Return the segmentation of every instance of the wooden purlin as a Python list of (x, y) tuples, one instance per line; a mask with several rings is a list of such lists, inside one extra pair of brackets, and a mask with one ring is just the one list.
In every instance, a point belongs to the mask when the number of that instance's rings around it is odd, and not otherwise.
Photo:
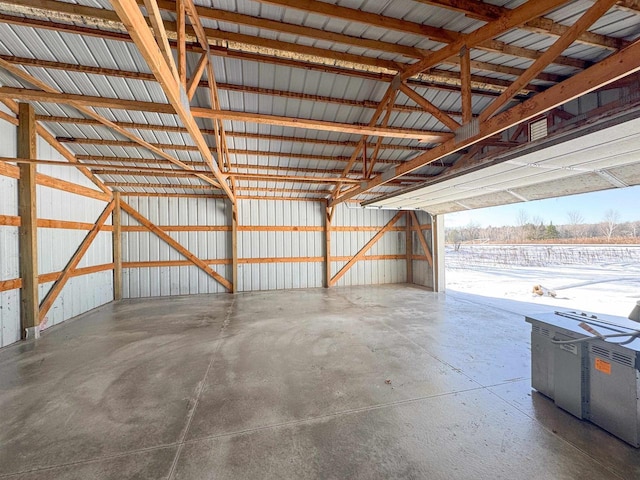
[[(421, 49), (409, 48), (402, 50), (402, 46), (383, 42), (371, 43), (362, 43), (364, 39), (342, 35), (337, 36), (331, 32), (315, 29), (298, 30), (296, 25), (273, 22), (228, 11), (218, 10), (199, 6), (195, 9), (202, 18), (224, 19), (228, 23), (243, 24), (263, 29), (268, 29), (296, 35), (303, 35), (306, 30), (306, 36), (359, 47), (404, 55), (410, 58), (421, 58)], [(404, 33), (410, 31), (418, 35), (429, 37), (429, 33), (424, 31), (430, 27), (389, 17), (374, 15), (375, 21), (372, 23), (368, 22), (367, 12), (342, 7), (343, 11), (342, 19), (351, 20), (357, 18), (361, 22), (379, 26), (386, 29), (396, 26)], [(49, 10), (56, 13), (73, 14), (96, 18), (105, 22), (116, 22), (112, 12), (90, 7), (81, 8), (60, 2), (38, 0), (37, 5), (45, 10)], [(623, 48), (625, 44), (614, 38), (591, 34), (591, 38), (585, 43), (596, 44), (605, 48)], [(560, 34), (558, 29), (567, 28), (562, 25), (555, 24), (550, 25), (548, 19), (544, 24), (535, 26), (536, 31), (544, 33), (545, 26), (549, 28), (548, 34), (555, 36)], [(289, 0), (283, 5), (293, 8), (304, 9), (308, 5), (321, 3), (320, 9), (324, 7), (321, 2), (298, 2)], [(460, 32), (443, 30), (441, 40), (446, 43), (459, 37)], [(159, 0), (158, 4), (161, 9), (175, 12), (175, 2)], [(165, 27), (169, 32), (175, 29), (171, 22), (165, 22)], [(7, 0), (7, 3), (24, 4), (24, 0)], [(504, 8), (500, 14), (505, 15), (510, 11)], [(487, 18), (488, 22), (496, 18)]]
[[(202, 118), (231, 120), (296, 128), (395, 138), (409, 139), (432, 142), (439, 142), (452, 136), (450, 132), (431, 131), (403, 128), (370, 126), (300, 118), (294, 118), (276, 115), (251, 113), (227, 110), (216, 110), (194, 106), (190, 111), (193, 117)], [(71, 105), (85, 113), (88, 107), (99, 107), (126, 110), (170, 114), (174, 113), (171, 105), (158, 103), (116, 99), (93, 96), (11, 87), (0, 87), (0, 98), (6, 98)], [(200, 152), (204, 147), (210, 157), (211, 153), (205, 142), (204, 146), (197, 145)], [(147, 148), (148, 143), (143, 144), (139, 139), (134, 141)], [(198, 131), (202, 137), (202, 132)]]
[[(8, 55), (0, 55), (1, 59), (13, 64), (88, 74), (140, 80), (154, 80), (153, 74), (129, 70), (99, 67), (33, 58), (19, 57)], [(366, 100), (357, 100), (319, 95), (314, 95), (297, 92), (227, 83), (217, 83), (219, 90), (225, 90), (237, 92), (242, 92), (312, 101), (341, 104), (373, 109), (377, 108), (378, 102)], [(446, 87), (441, 85), (409, 79), (407, 83), (417, 87), (428, 88), (435, 90), (453, 91), (453, 87)], [(563, 76), (550, 74), (545, 74), (540, 79), (556, 83), (567, 78)], [(523, 73), (523, 69), (510, 70), (500, 65), (500, 71), (512, 75), (517, 76)], [(421, 111), (420, 108), (401, 105), (396, 105), (393, 110), (404, 111)], [(482, 96), (497, 97), (499, 93), (490, 93), (475, 89), (473, 91), (474, 95)], [(195, 85), (199, 88), (209, 88), (208, 82), (204, 79)], [(374, 77), (379, 81), (392, 81), (392, 76)], [(450, 111), (446, 114), (453, 116), (461, 116), (460, 112)], [(349, 71), (338, 70), (333, 73), (349, 75)], [(314, 68), (310, 64), (307, 68)], [(375, 78), (363, 77), (370, 79)]]

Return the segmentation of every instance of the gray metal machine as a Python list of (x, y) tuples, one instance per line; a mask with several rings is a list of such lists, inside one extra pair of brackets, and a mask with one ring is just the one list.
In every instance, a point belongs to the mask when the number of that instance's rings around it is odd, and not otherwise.
[(527, 317), (526, 321), (532, 325), (531, 341), (532, 361), (532, 387), (552, 400), (560, 407), (579, 418), (590, 421), (636, 447), (640, 446), (640, 325), (627, 318), (574, 312), (551, 312)]

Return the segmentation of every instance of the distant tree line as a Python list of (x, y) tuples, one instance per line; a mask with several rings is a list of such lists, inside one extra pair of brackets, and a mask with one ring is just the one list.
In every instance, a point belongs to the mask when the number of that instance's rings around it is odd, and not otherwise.
[(566, 213), (567, 223), (562, 225), (555, 225), (551, 222), (547, 222), (539, 216), (530, 217), (525, 210), (519, 210), (513, 226), (493, 227), (481, 227), (473, 221), (462, 227), (446, 228), (446, 242), (452, 244), (459, 245), (465, 243), (573, 243), (640, 243), (640, 221), (619, 222), (620, 216), (618, 211), (612, 209), (607, 211), (600, 222), (591, 224), (585, 223), (583, 215), (578, 211), (574, 210)]

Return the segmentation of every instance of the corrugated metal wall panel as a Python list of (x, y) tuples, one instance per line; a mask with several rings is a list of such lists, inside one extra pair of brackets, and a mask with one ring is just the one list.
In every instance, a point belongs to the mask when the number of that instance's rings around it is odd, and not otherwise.
[[(248, 259), (302, 257), (321, 259), (324, 254), (324, 234), (322, 230), (314, 231), (257, 231), (238, 231), (238, 257)], [(265, 263), (240, 263), (238, 270), (239, 283), (238, 291), (249, 291), (298, 288), (314, 288), (323, 286), (324, 265), (323, 261), (305, 261), (307, 262)], [(317, 202), (241, 200), (238, 205), (239, 213), (239, 225), (243, 227), (272, 226), (315, 227), (324, 227), (324, 206)]]
[[(128, 298), (208, 293), (225, 293), (225, 288), (197, 267), (190, 266), (156, 266), (140, 268), (124, 268), (123, 273), (123, 297)], [(202, 198), (124, 197), (125, 202), (157, 226), (230, 226), (230, 207), (227, 201), (218, 199)], [(186, 260), (183, 256), (150, 231), (124, 232), (122, 246), (123, 262), (145, 262), (179, 260)], [(227, 231), (180, 231), (167, 234), (199, 258), (205, 260), (221, 260), (231, 257), (231, 234)], [(231, 280), (231, 270), (228, 266), (216, 264), (210, 267), (227, 279)], [(123, 211), (122, 226), (140, 224)]]
[[(332, 232), (331, 242), (332, 256), (353, 256), (372, 238), (376, 235), (377, 231), (365, 231), (357, 230), (358, 227), (375, 227), (381, 230), (398, 212), (387, 210), (354, 208), (341, 203), (336, 209), (333, 219), (332, 226), (353, 227), (354, 231), (336, 231)], [(345, 286), (390, 283), (398, 283), (406, 281), (406, 260), (402, 259), (384, 260), (362, 260), (356, 263), (335, 285), (340, 286)], [(388, 231), (371, 248), (366, 255), (406, 255), (406, 231)], [(338, 273), (347, 262), (332, 262), (332, 275)], [(402, 227), (406, 225), (404, 216), (396, 222), (395, 226)]]
[[(45, 317), (44, 324), (45, 328), (55, 325), (113, 300), (113, 275), (111, 270), (70, 278), (69, 280)], [(44, 297), (44, 292), (49, 291), (52, 285), (51, 282), (39, 286), (40, 298)]]
[[(47, 328), (113, 300), (113, 272), (109, 270), (71, 278), (67, 283), (46, 316), (44, 327)], [(87, 223), (94, 224), (108, 203), (103, 201), (48, 187), (37, 186), (37, 212), (38, 218)], [(88, 233), (88, 230), (49, 228), (38, 228), (38, 269), (40, 274), (59, 272), (63, 270)], [(81, 268), (112, 263), (112, 234), (107, 230), (98, 234), (78, 265)], [(98, 191), (97, 186), (75, 168), (45, 165), (37, 165), (38, 172)], [(64, 157), (38, 136), (38, 158), (48, 160), (65, 161)], [(38, 285), (41, 302), (54, 283)], [(111, 217), (105, 224), (111, 225)]]
[[(413, 283), (427, 287), (433, 288), (433, 270), (429, 265), (427, 261), (421, 260), (413, 260), (412, 264), (413, 274)], [(414, 231), (412, 241), (413, 255), (423, 255), (425, 254), (416, 233)], [(431, 223), (431, 217), (427, 212), (421, 211), (415, 211), (416, 215), (420, 224), (422, 225)], [(432, 239), (431, 230), (424, 230), (423, 232), (428, 245), (432, 252)]]
[[(19, 290), (15, 289), (0, 293), (0, 347), (16, 342), (20, 339), (20, 313)], [(18, 227), (0, 226), (0, 280), (11, 280), (19, 277)], [(0, 175), (0, 215), (9, 215), (14, 216), (18, 215), (17, 188), (17, 180)], [(0, 156), (9, 157), (16, 157), (16, 127), (0, 119)], [(0, 109), (7, 112), (6, 108), (0, 104)]]
[(433, 288), (433, 277), (432, 270), (427, 261), (418, 261), (414, 260), (412, 263), (413, 273), (413, 283), (419, 285), (431, 288)]
[[(112, 272), (108, 270), (70, 279), (47, 315), (46, 328), (113, 300)], [(105, 206), (105, 202), (47, 187), (37, 186), (37, 218), (94, 223)], [(41, 274), (62, 271), (86, 234), (88, 230), (75, 230), (38, 228), (38, 269)], [(16, 289), (0, 293), (0, 347), (20, 340), (20, 291)], [(0, 227), (0, 280), (19, 278), (18, 227)], [(81, 262), (80, 267), (92, 266), (111, 262), (111, 232), (104, 232), (99, 234)], [(75, 168), (38, 165), (38, 172), (92, 189), (98, 190), (94, 184)], [(17, 180), (0, 177), (0, 215), (18, 215), (17, 200)], [(0, 120), (0, 156), (12, 157), (16, 155), (16, 127)], [(66, 161), (60, 154), (38, 136), (37, 145), (38, 159)], [(39, 296), (41, 301), (54, 283), (50, 282), (39, 286)]]

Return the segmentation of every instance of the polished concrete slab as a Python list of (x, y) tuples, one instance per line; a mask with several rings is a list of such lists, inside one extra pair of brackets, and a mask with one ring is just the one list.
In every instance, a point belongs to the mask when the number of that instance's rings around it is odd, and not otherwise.
[(554, 406), (553, 402), (529, 389), (529, 327), (521, 315), (452, 295), (438, 294), (406, 285), (379, 286), (133, 300), (110, 304), (47, 332), (40, 340), (0, 350), (0, 478), (31, 479), (95, 479), (380, 478), (477, 479), (487, 478), (620, 479), (640, 478), (640, 453), (591, 424), (577, 420)]

